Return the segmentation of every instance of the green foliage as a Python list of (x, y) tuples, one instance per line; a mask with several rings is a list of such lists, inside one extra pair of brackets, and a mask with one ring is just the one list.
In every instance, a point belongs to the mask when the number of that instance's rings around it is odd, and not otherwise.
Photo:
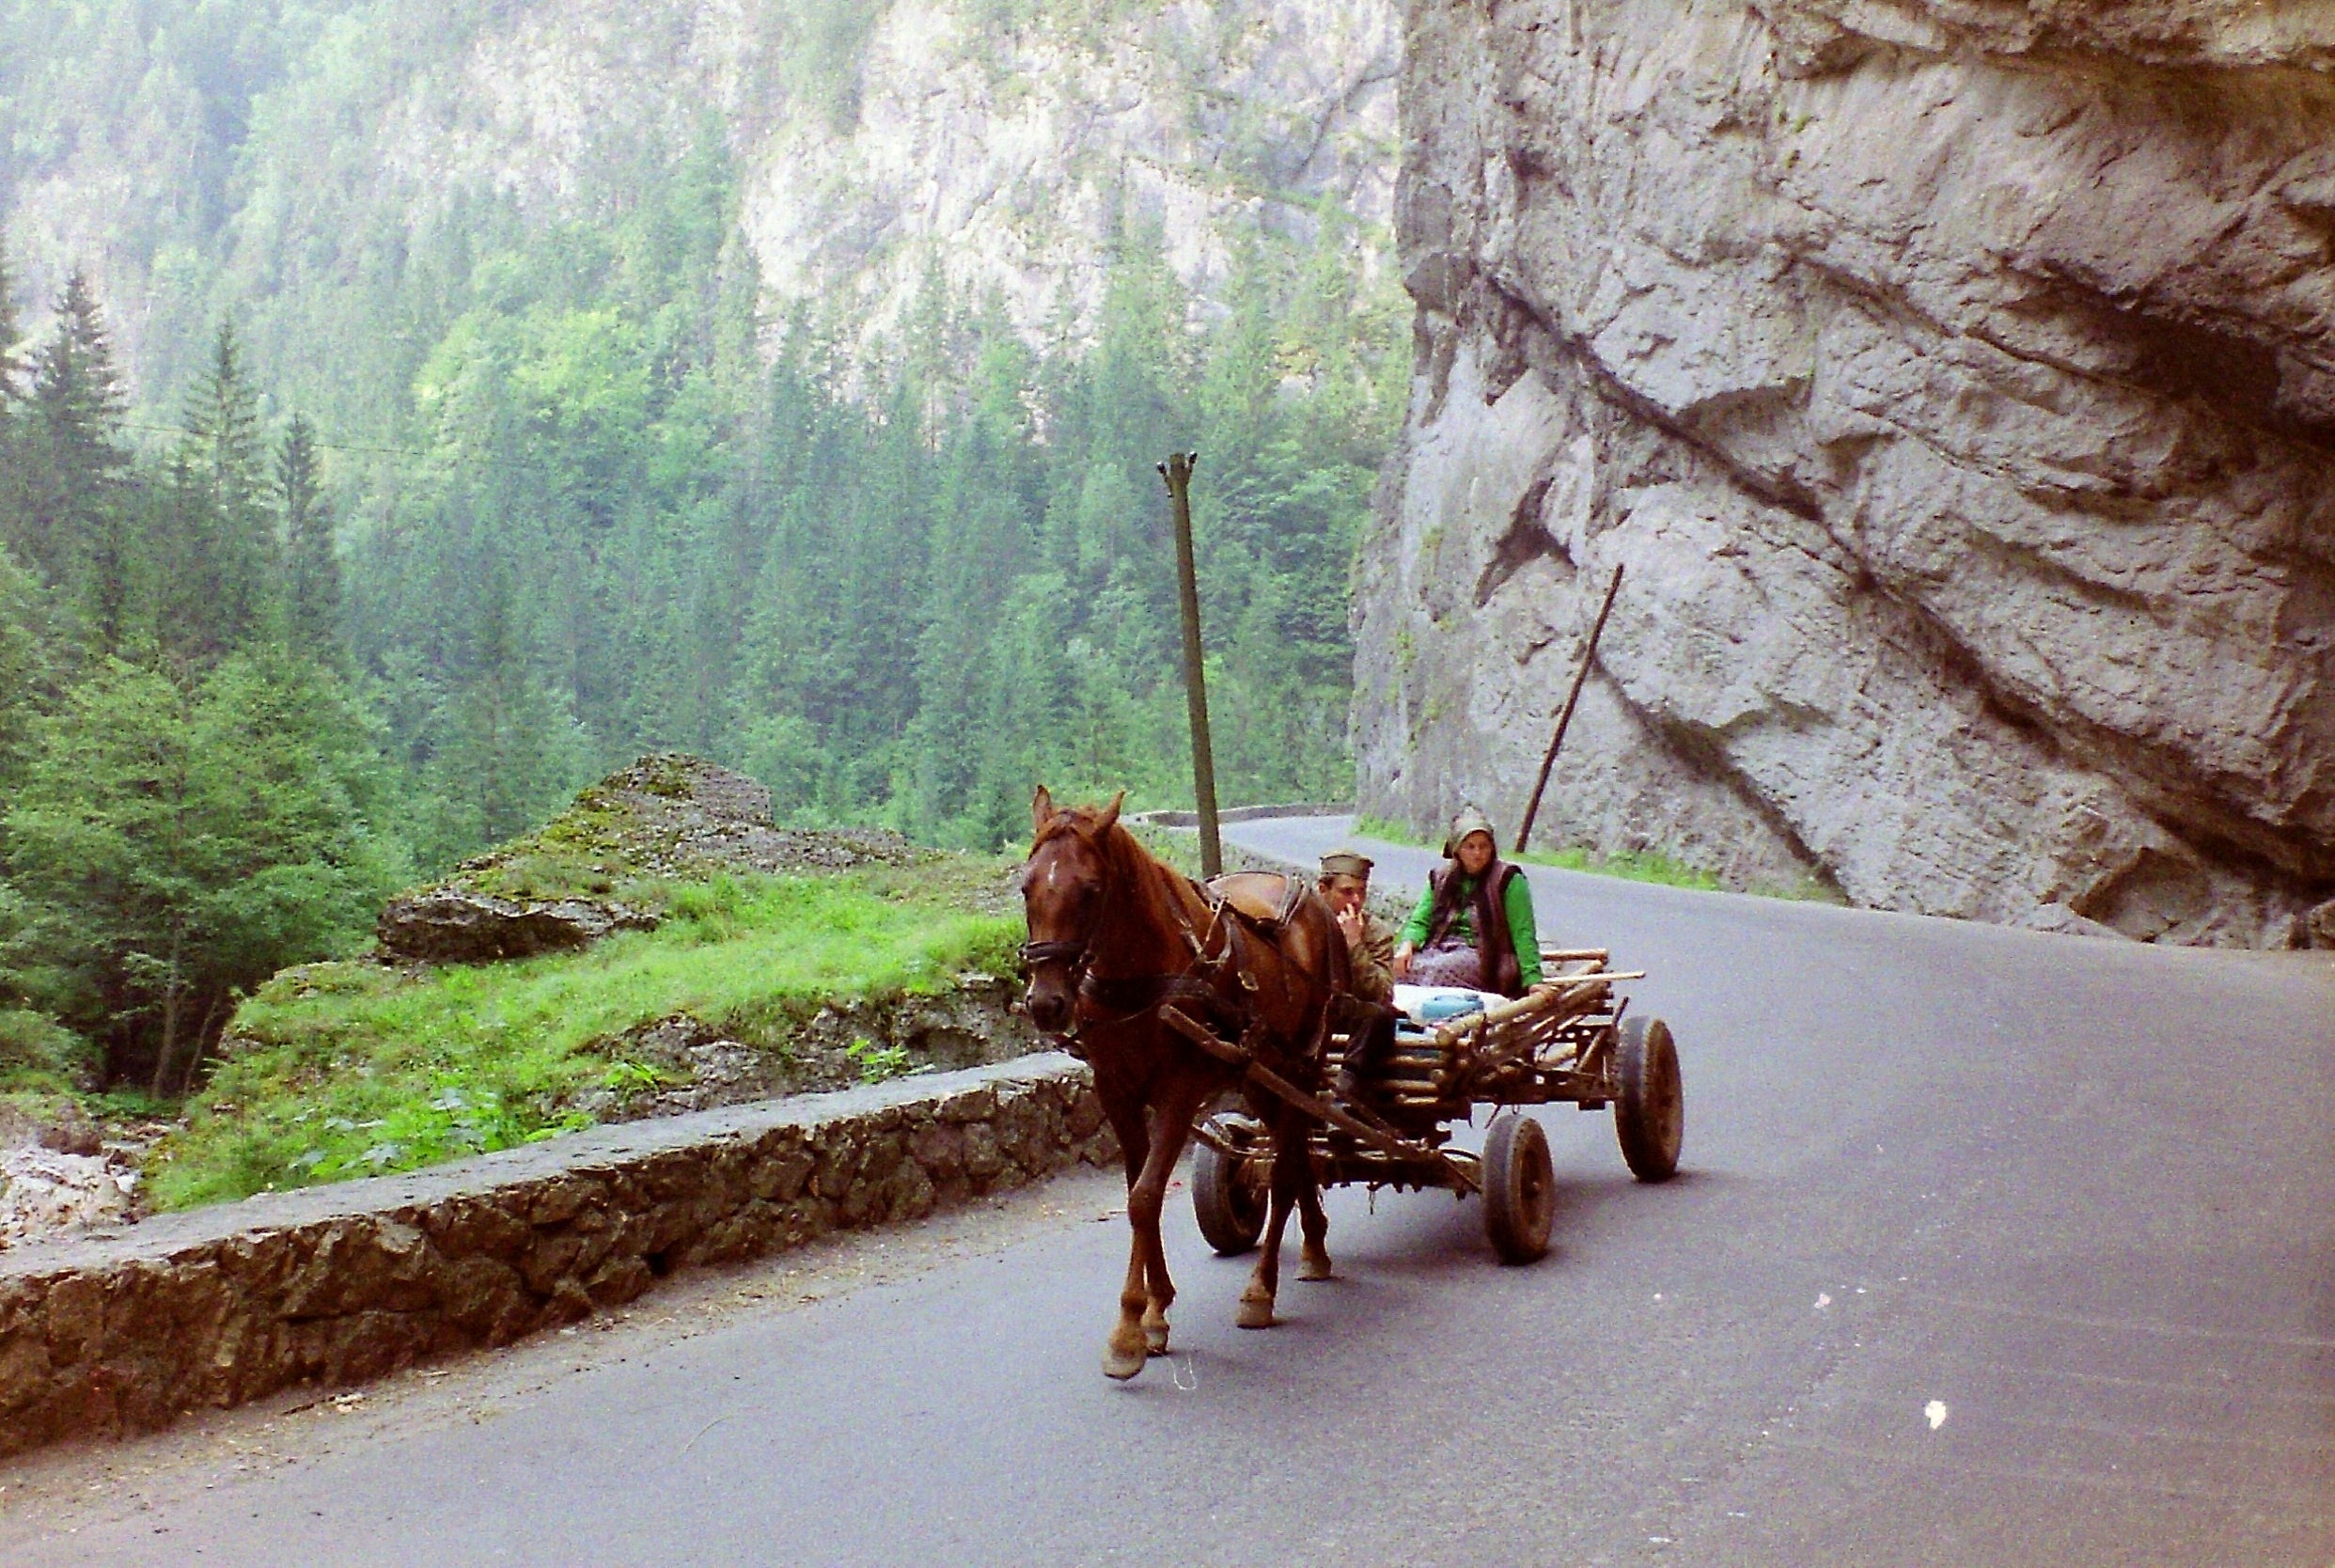
[[(671, 917), (656, 932), (616, 935), (583, 952), (413, 973), (360, 963), (321, 964), (286, 972), (259, 989), (235, 1016), (236, 1053), (216, 1070), (189, 1128), (163, 1149), (151, 1188), (164, 1207), (180, 1207), (280, 1187), (395, 1169), (558, 1132), (589, 1119), (573, 1102), (587, 1090), (649, 1086), (656, 1075), (621, 1054), (627, 1033), (683, 1012), (747, 1043), (782, 1051), (799, 1026), (830, 1001), (939, 993), (967, 970), (1008, 973), (1021, 934), (1018, 915), (967, 899), (967, 890), (1004, 885), (1003, 864), (980, 859), (921, 869), (809, 878), (728, 878), (675, 890)], [(906, 1066), (878, 1052), (859, 1060), (863, 1074)]]
[(28, 385), (29, 365), (21, 353), (23, 337), (15, 302), (15, 284), (6, 246), (5, 234), (0, 232), (0, 418), (12, 414), (15, 403), (25, 395)]
[[(344, 670), (381, 715), (415, 809), (408, 832), (424, 865), (445, 866), (538, 822), (570, 791), (627, 757), (676, 746), (755, 770), (790, 820), (870, 820), (933, 841), (988, 849), (1017, 836), (1031, 782), (1167, 804), (1189, 795), (1171, 567), (1154, 464), (1169, 446), (1201, 447), (1197, 520), (1220, 787), (1230, 796), (1335, 795), (1347, 790), (1347, 571), (1377, 464), (1400, 416), (1408, 353), (1402, 290), (1344, 215), (1270, 202), (1230, 228), (1230, 274), (1203, 306), (1177, 279), (1159, 231), (1131, 219), (1109, 245), (1099, 312), (1034, 349), (995, 301), (951, 291), (940, 274), (871, 360), (848, 304), (765, 322), (728, 125), (716, 115), (598, 127), (569, 170), (572, 200), (525, 204), (483, 178), (421, 187), (383, 173), (363, 136), (494, 23), (485, 12), (366, 8), (331, 16), (243, 0), (155, 15), (101, 47), (111, 10), (33, 2), (0, 23), (0, 58), (24, 51), (0, 104), (8, 168), (46, 175), (66, 167), (87, 123), (129, 127), (193, 169), (181, 205), (139, 197), (108, 238), (144, 270), (140, 417), (192, 431), (180, 448), (133, 473), (95, 293), (76, 281), (69, 344), (41, 361), (59, 390), (48, 508), (9, 542), (87, 623), (99, 651), (197, 666), (257, 638)], [(771, 111), (852, 123), (865, 50), (886, 0), (811, 0), (770, 18)], [(1117, 0), (1003, 8), (976, 24), (1091, 46), (1130, 14)], [(316, 410), (280, 433), (272, 482), (259, 482), (271, 407)]]
[(33, 727), (38, 715), (55, 701), (67, 645), (49, 602), (37, 581), (13, 561), (5, 546), (0, 546), (0, 799), (11, 795), (33, 744)]
[(854, 1064), (863, 1084), (875, 1084), (901, 1075), (910, 1070), (910, 1057), (906, 1049), (899, 1045), (879, 1045), (868, 1037), (857, 1037), (846, 1048), (845, 1055)]
[[(99, 126), (116, 145), (167, 148), (180, 176), (140, 183), (108, 212), (106, 275), (135, 279), (138, 403), (133, 416), (95, 286), (63, 256), (40, 257), (55, 321), (27, 353), (0, 256), (0, 1001), (33, 1000), (104, 1047), (110, 1073), (176, 1089), (270, 966), (348, 950), (407, 861), (436, 870), (525, 832), (619, 760), (674, 747), (750, 768), (791, 822), (863, 821), (983, 853), (1025, 836), (1030, 785), (1161, 805), (1189, 800), (1175, 599), (1156, 462), (1170, 446), (1202, 449), (1196, 517), (1220, 788), (1228, 797), (1335, 796), (1349, 789), (1347, 578), (1375, 468), (1399, 418), (1408, 357), (1402, 290), (1342, 215), (1267, 199), (1211, 301), (1190, 298), (1157, 231), (1129, 220), (1103, 259), (1101, 308), (1034, 346), (996, 302), (950, 290), (941, 273), (871, 356), (845, 303), (766, 321), (728, 126), (715, 113), (598, 126), (564, 171), (561, 201), (524, 200), (494, 177), (385, 175), (363, 129), (433, 103), (490, 13), (478, 8), (301, 8), (242, 0), (140, 12), (31, 0), (0, 13), (0, 196), (74, 177)], [(852, 124), (867, 44), (886, 0), (807, 0), (765, 39), (771, 109)], [(590, 858), (590, 823), (579, 820), (481, 872), (499, 890), (669, 895), (669, 887)], [(980, 25), (1049, 28), (1088, 48), (1128, 13), (1118, 0), (1042, 12), (1011, 0)], [(380, 1141), (434, 1148), (535, 1089), (462, 1081), (463, 1106)], [(675, 917), (671, 940), (727, 951), (737, 917), (719, 897)]]
[(333, 520), (324, 494), (314, 427), (304, 417), (294, 416), (287, 429), (276, 457), (274, 481), (283, 514), (286, 557), (287, 628), (290, 646), (306, 656), (328, 665), (337, 665), (342, 655), (340, 634), (341, 587)]
[(97, 1068), (94, 1050), (90, 1043), (44, 1014), (25, 1009), (0, 1006), (0, 1093), (43, 1092), (57, 1093), (69, 1092), (86, 1083)]
[(40, 729), (41, 746), (5, 818), (9, 874), (26, 915), (10, 947), (37, 1000), (110, 1045), (116, 1074), (143, 1057), (158, 1094), (180, 1087), (238, 996), (287, 964), (352, 949), (365, 939), (371, 911), (404, 872), (397, 845), (371, 831), (387, 798), (369, 732), (326, 677), (276, 652), (236, 653), (194, 683), (109, 659), (95, 667)]
[(1712, 891), (1726, 890), (1726, 886), (1713, 873), (1653, 851), (1594, 852), (1578, 846), (1551, 851), (1530, 850), (1510, 857), (1529, 865), (1544, 865), (1623, 879)]
[(5, 542), (46, 582), (81, 608), (104, 648), (120, 646), (136, 589), (127, 540), (131, 515), (130, 457), (123, 445), (124, 400), (95, 292), (83, 274), (75, 270), (56, 303), (56, 328), (36, 354), (29, 402), (12, 422), (10, 514), (5, 521)]

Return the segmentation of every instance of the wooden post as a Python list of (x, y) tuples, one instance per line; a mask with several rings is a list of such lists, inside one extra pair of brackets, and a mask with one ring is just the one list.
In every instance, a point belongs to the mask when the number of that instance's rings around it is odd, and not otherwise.
[(1200, 621), (1189, 504), (1189, 485), (1198, 452), (1171, 452), (1167, 462), (1157, 465), (1169, 494), (1177, 559), (1185, 681), (1203, 875), (1212, 878), (1221, 874), (1222, 863), (1213, 758), (1205, 689)]
[(1548, 777), (1578, 700), (1601, 635), (1614, 603), (1622, 576), (1622, 564), (1617, 563), (1609, 587), (1590, 633), (1556, 726), (1555, 732), (1543, 760), (1516, 837), (1515, 852), (1520, 854), (1526, 849)]

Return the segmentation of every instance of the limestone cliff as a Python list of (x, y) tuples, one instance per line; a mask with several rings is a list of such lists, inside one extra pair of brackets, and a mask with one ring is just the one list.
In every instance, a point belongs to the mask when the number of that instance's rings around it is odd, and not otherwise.
[(1364, 808), (1425, 824), (1471, 797), (1513, 827), (1578, 642), (1616, 562), (1627, 578), (1543, 816), (1549, 839), (1664, 849), (1758, 884), (1818, 876), (1861, 904), (2163, 940), (2278, 946), (2334, 936), (2335, 839), (2335, 6), (2094, 0), (1415, 0), (1407, 14), (1397, 245), (1419, 313), (1410, 426), (1358, 575), (1356, 738)]
[[(271, 21), (272, 0), (232, 0), (205, 19), (41, 1), (0, 32), (0, 215), (28, 303), (46, 303), (76, 262), (91, 269), (141, 395), (169, 399), (203, 361), (218, 314), (235, 315), (262, 365), (293, 367), (300, 396), (353, 427), (380, 411), (335, 384), (461, 284), (469, 253), (439, 254), (447, 229), (507, 239), (481, 212), (525, 227), (563, 220), (614, 227), (648, 180), (687, 179), (686, 151), (713, 134), (725, 154), (769, 321), (804, 312), (874, 347), (935, 276), (971, 302), (996, 299), (1033, 342), (1077, 337), (1092, 321), (1114, 233), (1155, 228), (1183, 284), (1206, 301), (1246, 234), (1261, 228), (1306, 241), (1320, 211), (1347, 217), (1369, 263), (1384, 255), (1391, 212), (1398, 33), (1388, 0), (1251, 0), (1137, 6), (945, 0), (340, 0)], [(414, 367), (400, 364), (374, 401), (401, 400)]]

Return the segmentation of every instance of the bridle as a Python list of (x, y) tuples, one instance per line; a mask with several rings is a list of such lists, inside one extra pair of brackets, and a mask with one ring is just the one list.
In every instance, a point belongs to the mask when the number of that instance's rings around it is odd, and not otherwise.
[[(1133, 1021), (1179, 997), (1206, 1003), (1217, 1011), (1230, 1011), (1220, 985), (1226, 972), (1234, 972), (1245, 988), (1254, 990), (1256, 980), (1240, 965), (1239, 921), (1225, 922), (1229, 902), (1203, 884), (1192, 883), (1211, 910), (1206, 931), (1196, 930), (1181, 905), (1177, 909), (1177, 924), (1195, 963), (1178, 972), (1103, 980), (1091, 975), (1094, 935), (1022, 944), (1016, 951), (1026, 970), (1055, 963), (1066, 965), (1073, 996), (1072, 1028), (1054, 1037), (1070, 1054), (1081, 1056), (1080, 1040), (1088, 1025), (1113, 1027)], [(1080, 1020), (1078, 1004), (1086, 999), (1113, 1011), (1113, 1015)], [(1221, 926), (1226, 934), (1222, 952), (1212, 958), (1209, 951)], [(1109, 899), (1116, 889), (1107, 883), (1097, 897), (1098, 905)]]
[(1025, 968), (1058, 963), (1069, 965), (1073, 988), (1083, 982), (1087, 970), (1092, 960), (1092, 937), (1079, 939), (1023, 943), (1016, 951)]

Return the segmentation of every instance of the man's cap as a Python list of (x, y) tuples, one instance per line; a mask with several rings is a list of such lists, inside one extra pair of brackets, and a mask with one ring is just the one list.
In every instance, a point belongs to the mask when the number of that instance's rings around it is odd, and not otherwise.
[(1348, 876), (1368, 879), (1374, 864), (1371, 859), (1354, 851), (1341, 849), (1323, 855), (1320, 862), (1322, 877)]
[(1498, 836), (1493, 823), (1482, 810), (1473, 805), (1464, 806), (1452, 819), (1442, 852), (1446, 858), (1455, 859), (1459, 844), (1473, 833), (1481, 832), (1492, 839), (1496, 855), (1498, 847)]

